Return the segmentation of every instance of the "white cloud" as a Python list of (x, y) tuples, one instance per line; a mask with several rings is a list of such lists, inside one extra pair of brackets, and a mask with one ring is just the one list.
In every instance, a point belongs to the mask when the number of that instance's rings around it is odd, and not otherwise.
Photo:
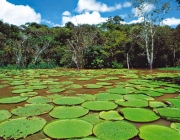
[(7, 23), (16, 25), (18, 26), (24, 24), (28, 22), (35, 22), (40, 23), (41, 19), (41, 15), (40, 14), (35, 12), (34, 9), (33, 9), (27, 5), (26, 6), (22, 5), (15, 5), (10, 3), (5, 0), (0, 0), (0, 10), (1, 8), (0, 15), (0, 19), (4, 20), (3, 21), (3, 22), (7, 22)]
[(71, 16), (71, 13), (68, 11), (64, 11), (62, 15), (65, 16)]
[(100, 13), (96, 11), (95, 11), (91, 13), (90, 12), (86, 12), (82, 14), (74, 16), (63, 16), (62, 19), (62, 25), (65, 25), (65, 23), (70, 22), (71, 22), (76, 25), (79, 24), (97, 24), (103, 22), (104, 22), (108, 19), (106, 18), (101, 17)]
[(165, 19), (161, 22), (164, 24), (170, 26), (176, 26), (180, 24), (180, 19), (179, 19), (172, 17), (170, 18)]
[(130, 2), (125, 2), (123, 5), (123, 7), (128, 8), (126, 7), (131, 7), (132, 5), (132, 3)]
[(143, 22), (143, 18), (141, 17), (136, 20), (133, 20), (128, 23), (129, 24), (134, 24)]
[(76, 11), (80, 13), (85, 11), (85, 12), (89, 11), (87, 12), (92, 11), (105, 12), (109, 12), (114, 11), (118, 9), (121, 9), (122, 5), (121, 7), (121, 4), (117, 4), (114, 6), (107, 6), (106, 4), (99, 2), (95, 0), (79, 0), (78, 3), (76, 10)]
[(144, 13), (148, 13), (152, 11), (155, 7), (153, 4), (148, 3), (145, 3), (141, 4), (139, 8), (141, 9), (140, 11), (138, 8), (134, 8), (132, 9), (132, 13), (137, 17), (139, 17), (143, 15)]

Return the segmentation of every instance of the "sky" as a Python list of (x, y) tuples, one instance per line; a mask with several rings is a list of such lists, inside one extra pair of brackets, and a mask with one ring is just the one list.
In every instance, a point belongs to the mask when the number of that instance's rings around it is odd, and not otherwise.
[[(107, 20), (109, 16), (113, 17), (117, 15), (124, 19), (124, 23), (138, 23), (141, 19), (137, 16), (133, 16), (138, 14), (137, 9), (133, 8), (132, 4), (131, 4), (130, 0), (0, 0), (0, 20), (7, 23), (12, 24), (19, 26), (24, 24), (28, 22), (36, 22), (40, 24), (45, 24), (51, 27), (59, 26), (63, 26), (69, 21), (75, 24), (75, 25), (80, 24), (96, 24), (108, 21)], [(176, 27), (180, 22), (180, 10), (171, 10), (165, 17), (163, 23), (172, 27)], [(153, 5), (147, 4), (146, 7), (146, 12), (153, 9)], [(172, 0), (172, 4), (176, 5), (175, 1)]]

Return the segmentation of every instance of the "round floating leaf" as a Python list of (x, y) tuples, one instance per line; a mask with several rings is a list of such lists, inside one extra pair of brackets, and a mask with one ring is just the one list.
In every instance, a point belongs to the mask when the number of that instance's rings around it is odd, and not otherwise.
[(56, 98), (61, 98), (62, 96), (58, 94), (50, 94), (52, 95), (47, 95), (47, 98), (51, 100), (58, 99)]
[(30, 97), (38, 95), (38, 92), (28, 92), (26, 93), (21, 93), (20, 96), (26, 97)]
[(87, 113), (90, 111), (80, 106), (58, 106), (60, 107), (56, 107), (48, 114), (51, 116), (55, 118), (63, 119), (67, 119), (80, 117), (87, 114)]
[(148, 101), (139, 99), (135, 99), (126, 101), (120, 100), (115, 100), (115, 104), (116, 103), (122, 106), (129, 107), (147, 107), (148, 105)]
[(89, 84), (85, 85), (87, 87), (85, 88), (92, 89), (102, 88), (102, 86), (101, 85), (93, 84)]
[(106, 82), (98, 82), (95, 84), (104, 86), (108, 86), (112, 85), (112, 83)]
[(38, 96), (30, 98), (26, 101), (29, 103), (30, 103), (42, 104), (47, 103), (51, 101), (45, 97), (41, 96)]
[(3, 103), (9, 103), (7, 104), (12, 103), (17, 103), (25, 101), (29, 98), (28, 97), (16, 96), (14, 96), (12, 97), (1, 98), (0, 100), (0, 104)]
[(91, 79), (90, 77), (84, 77), (82, 78), (78, 78), (75, 80), (82, 81), (87, 81)]
[(180, 123), (171, 123), (170, 127), (174, 129), (180, 133)]
[(149, 104), (150, 107), (153, 108), (166, 107), (167, 105), (162, 102), (158, 101), (150, 101)]
[(0, 137), (4, 138), (5, 139), (9, 139), (7, 138), (11, 139), (11, 138), (15, 139), (24, 138), (31, 134), (33, 134), (41, 130), (46, 123), (46, 120), (42, 118), (34, 117), (29, 118), (21, 117), (23, 118), (12, 119), (5, 121), (1, 123), (0, 124)]
[(65, 91), (65, 88), (52, 88), (48, 90), (47, 93), (56, 93), (60, 92)]
[(79, 97), (60, 97), (62, 98), (58, 98), (52, 101), (55, 102), (53, 103), (60, 105), (75, 105), (80, 104), (84, 102), (84, 99), (83, 99)]
[(115, 109), (117, 106), (118, 105), (113, 102), (107, 101), (88, 101), (84, 103), (83, 102), (82, 106), (90, 110), (99, 111), (104, 110), (108, 110)]
[(84, 87), (82, 86), (77, 84), (73, 84), (66, 87), (67, 88), (71, 88), (76, 89)]
[(94, 125), (103, 121), (103, 120), (99, 118), (99, 114), (95, 113), (90, 113), (92, 114), (88, 114), (78, 119), (80, 119), (86, 121)]
[(176, 121), (180, 121), (180, 109), (178, 108), (159, 108), (155, 110), (159, 113), (160, 116), (168, 120)]
[(143, 94), (130, 94), (128, 95), (124, 95), (124, 99), (127, 100), (139, 99), (148, 100), (153, 100), (155, 99), (151, 97)]
[(98, 101), (99, 100), (111, 100), (122, 99), (123, 98), (122, 95), (115, 94), (107, 93), (99, 93), (95, 95)]
[(149, 96), (154, 97), (158, 97), (163, 95), (163, 93), (158, 92), (151, 90), (153, 91), (144, 91), (143, 93)]
[(141, 126), (140, 129), (139, 127), (140, 133), (139, 135), (141, 139), (150, 140), (179, 140), (180, 138), (180, 134), (175, 130), (171, 128), (165, 126), (157, 125), (143, 125), (145, 126)]
[(71, 138), (85, 137), (91, 135), (92, 133), (92, 131), (93, 125), (85, 121), (81, 120), (71, 119), (67, 119), (69, 120), (56, 120), (49, 123), (45, 126), (43, 130), (45, 134), (52, 138), (60, 139)]
[(132, 124), (125, 121), (114, 121), (116, 122), (109, 121), (105, 121), (96, 125), (95, 126), (93, 129), (93, 133), (99, 138), (103, 140), (125, 140), (135, 137), (138, 133), (138, 129), (133, 125)]
[(103, 111), (99, 113), (100, 118), (107, 120), (123, 120), (124, 118), (117, 112), (119, 111)]
[(177, 108), (175, 107), (180, 108), (180, 99), (176, 99), (171, 98), (167, 99), (165, 99), (163, 100), (170, 102), (175, 108)]
[(88, 94), (78, 94), (78, 98), (79, 97), (85, 100), (95, 100), (96, 97), (94, 95)]
[(17, 94), (28, 92), (33, 92), (33, 89), (18, 89), (16, 90), (12, 90), (12, 93)]
[(118, 94), (122, 95), (131, 93), (133, 92), (125, 88), (120, 88), (116, 87), (118, 88), (113, 88), (106, 90), (110, 93)]
[(49, 104), (27, 104), (23, 107), (20, 107), (16, 108), (11, 111), (12, 113), (18, 116), (25, 116), (25, 117), (38, 115), (48, 113), (51, 109), (52, 111), (53, 106)]
[(0, 110), (0, 122), (7, 119), (11, 117), (13, 115), (7, 110)]
[(149, 122), (154, 121), (160, 118), (160, 117), (156, 115), (153, 111), (147, 109), (141, 108), (124, 108), (120, 110), (123, 112), (125, 118), (128, 120), (135, 122)]

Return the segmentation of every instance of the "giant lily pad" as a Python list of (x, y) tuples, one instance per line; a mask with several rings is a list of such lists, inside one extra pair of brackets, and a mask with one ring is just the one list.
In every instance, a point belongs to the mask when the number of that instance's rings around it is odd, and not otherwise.
[(166, 107), (167, 105), (162, 102), (158, 101), (150, 101), (149, 104), (150, 107), (153, 108)]
[(155, 99), (151, 97), (143, 94), (130, 94), (128, 95), (124, 95), (124, 99), (127, 100), (139, 99), (148, 100), (153, 100)]
[(124, 101), (120, 99), (121, 100), (115, 100), (115, 104), (116, 103), (122, 106), (129, 107), (147, 107), (148, 105), (148, 101), (140, 99), (136, 99), (125, 101)]
[(11, 138), (15, 139), (24, 138), (31, 134), (33, 134), (41, 130), (46, 123), (46, 120), (42, 118), (34, 117), (29, 118), (21, 117), (23, 118), (12, 119), (5, 121), (1, 123), (0, 124), (0, 137), (4, 138), (5, 139), (9, 139), (7, 138), (11, 139)]
[(138, 133), (139, 132), (137, 128), (133, 125), (132, 124), (125, 121), (114, 121), (116, 122), (110, 121), (105, 121), (96, 125), (95, 126), (93, 129), (93, 133), (99, 138), (103, 140), (125, 140), (135, 137)]
[(83, 99), (79, 97), (60, 97), (62, 98), (58, 98), (52, 101), (55, 102), (53, 103), (60, 105), (75, 105), (80, 104), (84, 102), (84, 99)]
[(139, 127), (140, 133), (139, 135), (141, 139), (150, 140), (169, 140), (167, 139), (172, 140), (179, 140), (180, 138), (180, 134), (175, 130), (171, 128), (165, 126), (157, 125), (143, 125), (145, 126), (141, 126), (140, 129)]
[(9, 103), (7, 104), (12, 103), (17, 103), (22, 102), (28, 99), (28, 97), (16, 96), (14, 96), (12, 97), (1, 98), (0, 100), (0, 104), (3, 103)]
[(111, 110), (112, 111), (103, 111), (99, 113), (100, 118), (107, 120), (123, 120), (124, 118), (117, 112), (119, 111), (115, 111)]
[(117, 106), (118, 105), (113, 102), (107, 101), (88, 101), (86, 102), (85, 102), (81, 105), (84, 107), (90, 110), (99, 111), (104, 110), (108, 110), (115, 109)]
[(93, 125), (87, 122), (82, 120), (70, 119), (66, 120), (67, 119), (63, 120), (56, 120), (49, 123), (45, 126), (43, 130), (45, 134), (52, 138), (60, 139), (71, 138), (85, 137), (91, 135), (92, 133), (92, 131)]
[(17, 94), (28, 92), (33, 92), (33, 89), (27, 89), (29, 88), (25, 89), (20, 89), (12, 90), (12, 93)]
[(111, 93), (118, 94), (122, 95), (131, 93), (133, 92), (125, 88), (121, 88), (115, 87), (117, 88), (113, 88), (106, 90)]
[(180, 99), (167, 98), (169, 99), (164, 99), (164, 100), (169, 102), (172, 103), (173, 107), (175, 107), (176, 109), (176, 107), (179, 108), (180, 108)]
[(7, 119), (11, 117), (13, 115), (7, 110), (0, 110), (0, 122)]
[(111, 100), (122, 99), (123, 98), (122, 95), (115, 94), (107, 93), (99, 93), (95, 95), (98, 101), (99, 100)]
[(50, 102), (51, 101), (47, 98), (42, 96), (38, 96), (30, 98), (26, 101), (29, 103), (33, 103), (40, 104), (41, 103), (42, 104)]
[(87, 84), (86, 86), (85, 84), (86, 88), (91, 89), (95, 89), (102, 88), (102, 86), (101, 85), (93, 84)]
[(180, 123), (171, 123), (170, 127), (176, 130), (180, 133)]
[(99, 114), (95, 113), (90, 113), (78, 119), (84, 120), (94, 125), (103, 121), (103, 120), (99, 118)]
[(18, 116), (25, 116), (25, 117), (38, 115), (48, 113), (53, 107), (52, 105), (48, 104), (27, 104), (23, 107), (20, 107), (16, 108), (11, 111), (12, 113)]
[(123, 112), (125, 118), (128, 120), (135, 122), (149, 122), (154, 121), (160, 118), (160, 117), (156, 115), (153, 111), (147, 109), (141, 108), (124, 108), (120, 110)]
[(180, 121), (180, 109), (178, 108), (160, 108), (156, 109), (156, 112), (158, 112), (160, 116), (168, 120), (179, 121)]
[(90, 111), (80, 106), (57, 106), (59, 107), (55, 107), (49, 114), (51, 116), (55, 118), (63, 119), (67, 119), (80, 117), (87, 114), (87, 113)]

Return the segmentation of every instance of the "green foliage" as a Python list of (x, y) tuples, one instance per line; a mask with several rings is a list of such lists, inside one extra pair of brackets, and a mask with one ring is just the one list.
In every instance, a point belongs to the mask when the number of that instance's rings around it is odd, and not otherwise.
[(56, 107), (48, 114), (51, 116), (55, 118), (64, 119), (70, 119), (80, 117), (85, 115), (90, 111), (80, 106), (58, 106), (60, 107)]
[(115, 109), (117, 106), (114, 102), (106, 101), (87, 101), (83, 103), (82, 106), (90, 110), (96, 111), (107, 110)]
[(168, 139), (179, 140), (180, 138), (180, 134), (175, 130), (174, 130), (171, 128), (165, 126), (157, 125), (144, 125), (139, 128), (140, 132), (139, 136), (140, 136), (141, 139), (150, 140), (161, 140)]
[(88, 136), (92, 134), (92, 131), (93, 125), (87, 122), (82, 120), (73, 119), (69, 119), (67, 120), (56, 120), (48, 123), (43, 129), (44, 133), (49, 136), (49, 137), (58, 139), (73, 138), (84, 137)]
[(13, 115), (7, 110), (0, 110), (0, 122), (7, 119), (11, 117)]
[(12, 96), (14, 97), (10, 97), (2, 98), (0, 100), (0, 104), (6, 104), (17, 103), (25, 101), (29, 98), (28, 97), (16, 96)]
[(53, 105), (47, 104), (27, 104), (23, 107), (19, 107), (11, 110), (11, 111), (14, 115), (27, 117), (29, 116), (33, 116), (47, 113), (51, 110), (53, 109)]
[(125, 121), (114, 121), (116, 122), (110, 121), (105, 121), (96, 125), (95, 126), (93, 129), (93, 133), (99, 138), (105, 140), (111, 140), (109, 139), (116, 140), (125, 140), (135, 137), (138, 133), (139, 132), (137, 128), (132, 124)]
[(42, 118), (34, 117), (29, 118), (21, 117), (23, 118), (10, 119), (1, 123), (0, 124), (0, 137), (1, 137), (5, 139), (18, 139), (23, 138), (23, 139), (29, 135), (33, 134), (41, 130), (46, 123), (46, 120)]
[(104, 119), (105, 120), (123, 120), (124, 118), (117, 112), (119, 111), (103, 111), (99, 113), (100, 118)]
[(52, 101), (54, 102), (54, 103), (58, 105), (75, 105), (83, 103), (85, 100), (79, 97), (60, 97), (62, 98), (58, 98)]
[(159, 119), (160, 117), (156, 115), (153, 111), (147, 109), (141, 108), (124, 108), (119, 110), (122, 111), (123, 114), (126, 119), (134, 122), (149, 122), (154, 121)]
[(113, 61), (112, 62), (112, 68), (117, 69), (122, 69), (123, 68), (123, 64), (117, 62), (117, 60)]

